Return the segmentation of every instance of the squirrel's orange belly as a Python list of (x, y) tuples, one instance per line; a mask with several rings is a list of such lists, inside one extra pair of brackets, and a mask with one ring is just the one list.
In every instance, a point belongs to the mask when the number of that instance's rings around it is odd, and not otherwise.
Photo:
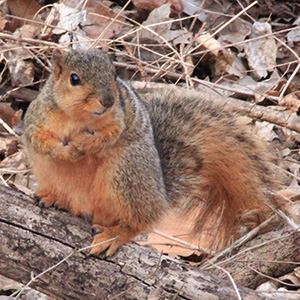
[[(96, 220), (109, 218), (112, 225), (118, 218), (116, 212), (113, 208), (114, 193), (109, 180), (110, 175), (106, 173), (108, 169), (100, 166), (99, 161), (94, 157), (87, 157), (75, 163), (60, 161), (54, 161), (48, 156), (38, 154), (34, 154), (32, 158), (34, 174), (36, 175), (40, 189), (47, 192), (47, 194), (54, 198), (54, 203), (61, 207), (69, 210), (76, 215), (89, 216)], [(108, 208), (107, 203), (112, 203)], [(109, 226), (109, 224), (104, 224), (102, 225)]]

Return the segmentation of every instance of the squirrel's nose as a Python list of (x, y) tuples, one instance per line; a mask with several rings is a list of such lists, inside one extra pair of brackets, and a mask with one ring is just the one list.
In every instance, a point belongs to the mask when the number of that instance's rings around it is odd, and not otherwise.
[(101, 98), (100, 102), (105, 108), (109, 108), (109, 107), (113, 106), (114, 102), (115, 104), (115, 99), (113, 93), (104, 93)]

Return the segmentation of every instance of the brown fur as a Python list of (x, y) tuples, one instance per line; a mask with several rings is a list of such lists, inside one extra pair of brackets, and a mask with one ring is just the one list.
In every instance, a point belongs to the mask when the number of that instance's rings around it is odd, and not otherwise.
[(150, 93), (144, 97), (144, 102), (148, 109), (154, 130), (155, 142), (160, 154), (168, 197), (176, 203), (187, 217), (194, 216), (196, 211), (198, 212), (194, 222), (193, 235), (205, 232), (211, 234), (216, 248), (223, 248), (231, 238), (236, 238), (241, 225), (253, 228), (268, 216), (269, 208), (265, 204), (271, 201), (270, 197), (263, 190), (275, 189), (276, 183), (272, 175), (270, 160), (266, 147), (261, 141), (249, 134), (247, 128), (237, 125), (233, 114), (214, 106), (212, 98), (217, 96), (204, 91), (200, 93), (179, 88), (170, 87)]
[[(84, 52), (77, 51), (65, 55), (55, 54), (53, 73), (39, 96), (30, 106), (25, 119), (25, 143), (40, 189), (37, 193), (47, 205), (55, 204), (70, 210), (76, 215), (91, 216), (94, 224), (105, 230), (95, 236), (93, 244), (118, 236), (116, 240), (94, 247), (92, 253), (99, 253), (108, 248), (107, 255), (113, 254), (118, 247), (130, 240), (140, 232), (150, 228), (170, 209), (176, 207), (181, 208), (183, 214), (190, 216), (197, 211), (192, 232), (199, 233), (208, 230), (217, 234), (218, 247), (225, 245), (243, 223), (251, 226), (258, 224), (267, 210), (263, 204), (266, 198), (262, 188), (272, 188), (274, 184), (270, 173), (269, 160), (262, 145), (236, 124), (231, 114), (213, 105), (209, 100), (213, 95), (169, 88), (151, 93), (140, 99), (126, 84), (117, 78), (112, 63), (98, 51)], [(70, 76), (75, 73), (80, 77), (80, 84), (75, 86), (70, 83)]]

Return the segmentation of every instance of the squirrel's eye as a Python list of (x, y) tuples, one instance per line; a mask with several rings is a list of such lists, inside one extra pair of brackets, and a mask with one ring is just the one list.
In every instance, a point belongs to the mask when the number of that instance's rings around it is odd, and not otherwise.
[(70, 81), (71, 85), (75, 86), (80, 85), (81, 85), (81, 81), (78, 75), (74, 73), (73, 72), (70, 76)]

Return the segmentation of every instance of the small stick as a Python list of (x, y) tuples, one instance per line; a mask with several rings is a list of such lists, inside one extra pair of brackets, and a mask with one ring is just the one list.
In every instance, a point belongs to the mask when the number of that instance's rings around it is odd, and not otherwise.
[(10, 126), (4, 122), (2, 118), (0, 118), (0, 123), (8, 132), (16, 137), (18, 137), (18, 136)]
[(174, 237), (170, 235), (168, 235), (158, 230), (153, 230), (153, 232), (161, 236), (176, 242), (180, 243), (180, 244), (188, 246), (188, 247), (197, 248), (197, 250), (208, 254), (213, 254), (215, 253), (211, 250), (200, 247), (197, 247), (197, 246), (186, 242), (180, 239)]
[[(225, 249), (217, 255), (208, 261), (208, 263), (213, 264), (217, 263), (216, 262), (224, 257), (234, 250), (240, 247), (247, 242), (252, 239), (259, 233), (261, 229), (267, 226), (274, 220), (275, 216), (276, 215), (273, 215), (265, 221), (255, 228), (242, 237), (236, 241), (229, 247)], [(207, 266), (205, 265), (202, 267), (204, 268)]]
[(240, 294), (236, 284), (233, 278), (229, 272), (223, 268), (219, 266), (214, 264), (209, 261), (212, 265), (226, 274), (229, 278), (231, 282), (239, 300), (243, 300), (243, 299)]

